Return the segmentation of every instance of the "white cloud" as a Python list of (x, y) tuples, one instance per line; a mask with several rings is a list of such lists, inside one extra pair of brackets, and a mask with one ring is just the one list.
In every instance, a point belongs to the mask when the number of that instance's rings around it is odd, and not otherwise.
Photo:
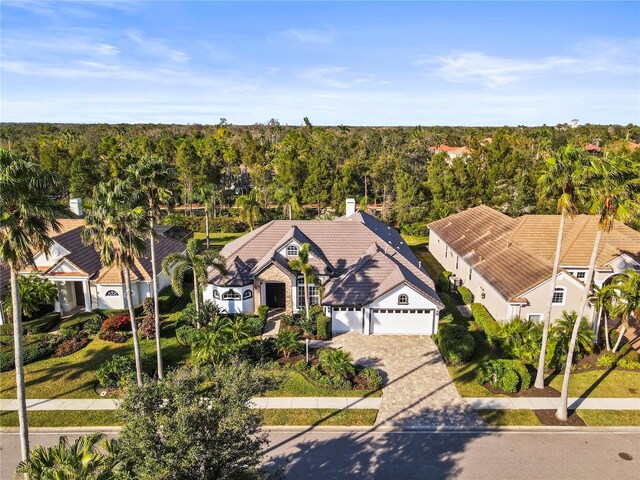
[(184, 62), (190, 59), (186, 53), (168, 46), (166, 41), (162, 39), (148, 38), (143, 37), (139, 32), (132, 31), (126, 35), (132, 40), (145, 52), (153, 55), (157, 55), (168, 59), (174, 62)]
[(335, 32), (333, 28), (317, 29), (307, 29), (291, 28), (282, 32), (286, 36), (302, 43), (313, 44), (328, 44), (333, 42), (335, 38)]
[(348, 89), (358, 84), (371, 80), (371, 76), (358, 76), (348, 75), (346, 67), (334, 66), (329, 65), (313, 68), (306, 70), (301, 74), (302, 78), (310, 82), (327, 87), (341, 89)]

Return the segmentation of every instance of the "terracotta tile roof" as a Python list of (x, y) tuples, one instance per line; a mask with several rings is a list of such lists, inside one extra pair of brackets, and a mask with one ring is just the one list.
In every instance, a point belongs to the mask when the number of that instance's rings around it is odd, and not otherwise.
[(437, 152), (442, 152), (454, 154), (463, 155), (471, 153), (471, 151), (468, 147), (464, 146), (458, 147), (449, 146), (445, 144), (442, 144), (434, 149)]
[[(436, 233), (459, 255), (472, 266), (506, 299), (514, 299), (551, 275), (560, 220), (559, 215), (526, 215), (517, 219), (513, 219), (489, 207), (481, 205), (429, 224), (429, 228)], [(570, 267), (588, 267), (598, 226), (598, 218), (594, 216), (580, 215), (566, 220), (562, 246), (560, 265)], [(625, 252), (640, 262), (640, 233), (619, 222), (615, 222), (612, 232), (603, 234), (597, 260), (597, 268), (604, 268), (607, 263)]]
[[(419, 266), (418, 260), (397, 231), (365, 213), (357, 212), (352, 215), (329, 221), (317, 220), (273, 221), (226, 245), (220, 252), (227, 260), (228, 276), (223, 279), (211, 268), (209, 280), (218, 285), (245, 285), (253, 282), (253, 274), (273, 262), (277, 262), (287, 269), (289, 260), (276, 252), (294, 237), (299, 243), (310, 243), (313, 257), (310, 262), (319, 272), (333, 277), (326, 286), (328, 293), (336, 281), (349, 280), (352, 287), (359, 277), (351, 277), (356, 267), (363, 268), (363, 263), (376, 249), (375, 261), (367, 262), (365, 270), (358, 270), (358, 275), (367, 275), (380, 285), (380, 278), (390, 278), (385, 285), (394, 279), (403, 279), (421, 291), (440, 306), (440, 301), (435, 293), (433, 281)], [(379, 285), (374, 290), (368, 289), (369, 294), (380, 291)]]
[(592, 144), (586, 144), (584, 148), (585, 151), (593, 153), (600, 153), (603, 151), (602, 150), (599, 146)]
[(630, 141), (629, 140), (628, 145), (629, 149), (634, 150), (640, 148), (640, 143), (637, 143)]

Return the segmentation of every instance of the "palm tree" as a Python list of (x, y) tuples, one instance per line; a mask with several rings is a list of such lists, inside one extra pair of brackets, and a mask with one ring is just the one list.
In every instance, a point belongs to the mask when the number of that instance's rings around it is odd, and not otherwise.
[(261, 219), (262, 213), (259, 202), (257, 200), (255, 190), (253, 190), (248, 194), (239, 196), (235, 202), (235, 206), (239, 211), (239, 216), (241, 220), (245, 222), (250, 226), (250, 230), (253, 230), (255, 223)]
[(577, 312), (573, 311), (570, 313), (564, 311), (561, 318), (555, 324), (551, 329), (550, 335), (551, 353), (549, 363), (552, 368), (556, 368), (568, 354), (568, 348), (571, 342), (570, 341), (575, 325), (578, 324), (578, 333), (576, 337), (575, 348), (580, 354), (585, 353), (590, 353), (592, 349), (593, 331), (586, 317), (582, 317), (581, 322), (577, 322)]
[(158, 373), (159, 380), (164, 377), (161, 347), (160, 317), (158, 299), (157, 270), (155, 254), (155, 236), (154, 225), (159, 221), (161, 213), (161, 204), (170, 204), (173, 194), (173, 190), (177, 187), (176, 173), (174, 167), (161, 158), (148, 156), (142, 158), (137, 164), (130, 167), (128, 171), (130, 180), (135, 184), (134, 191), (141, 192), (146, 206), (150, 227), (149, 235), (151, 256), (152, 274), (152, 284), (154, 304), (154, 315)]
[(277, 189), (275, 194), (275, 198), (278, 203), (283, 209), (283, 213), (288, 214), (289, 220), (292, 220), (293, 216), (298, 214), (300, 210), (300, 206), (296, 190), (292, 185), (288, 184)]
[(136, 368), (136, 375), (138, 386), (142, 385), (142, 371), (139, 342), (131, 289), (131, 268), (135, 266), (136, 259), (140, 258), (146, 251), (146, 243), (144, 239), (151, 234), (151, 228), (149, 224), (146, 209), (134, 202), (134, 195), (126, 184), (113, 180), (107, 183), (100, 183), (94, 189), (92, 203), (85, 217), (85, 228), (82, 235), (83, 242), (87, 245), (92, 244), (101, 257), (101, 261), (104, 266), (115, 267), (119, 269), (124, 279), (126, 299), (128, 307), (133, 337)]
[[(24, 474), (31, 479), (82, 479), (105, 480), (115, 479), (123, 469), (123, 465), (115, 459), (113, 440), (108, 440), (99, 445), (99, 443), (105, 436), (101, 433), (92, 433), (76, 439), (73, 444), (69, 444), (67, 438), (63, 436), (59, 438), (58, 444), (50, 447), (37, 446), (33, 451), (30, 459), (19, 464), (16, 469), (16, 473)], [(107, 454), (101, 453), (98, 449), (101, 445)]]
[(289, 266), (292, 270), (300, 272), (303, 276), (304, 284), (305, 308), (307, 321), (310, 319), (309, 290), (309, 283), (313, 283), (318, 288), (320, 288), (320, 282), (315, 272), (315, 269), (309, 263), (309, 259), (310, 243), (304, 243), (298, 253), (298, 258), (289, 261)]
[(50, 231), (60, 231), (60, 224), (56, 217), (70, 213), (68, 209), (55, 201), (55, 196), (62, 188), (62, 184), (57, 177), (45, 171), (36, 163), (26, 156), (17, 154), (2, 148), (0, 152), (0, 260), (9, 267), (12, 303), (17, 396), (22, 458), (27, 461), (29, 456), (28, 429), (26, 411), (26, 399), (23, 363), (22, 311), (18, 277), (21, 269), (34, 264), (34, 256), (36, 252), (43, 251), (47, 252), (52, 244)]
[(640, 273), (630, 269), (623, 275), (617, 276), (611, 286), (612, 290), (616, 292), (617, 296), (617, 303), (614, 311), (620, 316), (622, 323), (622, 328), (613, 350), (614, 354), (616, 352), (626, 331), (629, 327), (629, 320), (632, 315), (637, 319), (640, 318)]
[(545, 159), (545, 169), (537, 181), (544, 196), (558, 196), (557, 209), (560, 214), (560, 223), (557, 236), (555, 254), (549, 291), (548, 310), (544, 320), (540, 353), (534, 386), (540, 389), (544, 388), (544, 378), (545, 360), (553, 300), (556, 284), (560, 258), (563, 234), (567, 216), (573, 216), (577, 213), (576, 202), (577, 198), (576, 187), (580, 182), (582, 171), (581, 166), (584, 162), (582, 153), (568, 146), (554, 158)]
[[(599, 215), (599, 220), (588, 271), (585, 280), (580, 310), (578, 318), (582, 318), (587, 305), (601, 239), (603, 232), (608, 233), (613, 229), (615, 219), (625, 222), (638, 210), (637, 198), (640, 181), (631, 161), (622, 156), (613, 156), (600, 159), (591, 159), (591, 165), (586, 170), (588, 177), (588, 203), (591, 208), (591, 213)], [(576, 322), (572, 333), (563, 381), (560, 404), (556, 413), (556, 417), (561, 420), (567, 420), (567, 407), (570, 370), (573, 359), (573, 353), (580, 325)]]
[[(47, 305), (51, 305), (58, 300), (58, 290), (55, 284), (42, 276), (35, 274), (19, 277), (19, 288), (22, 314), (31, 318), (40, 311), (43, 306)], [(4, 297), (2, 307), (8, 316), (12, 317), (12, 302), (11, 297)]]
[(614, 296), (614, 291), (609, 284), (601, 287), (594, 284), (593, 289), (594, 303), (594, 307), (597, 311), (597, 317), (594, 340), (594, 344), (597, 344), (599, 340), (599, 334), (601, 326), (601, 322), (604, 314), (605, 328), (604, 326), (606, 348), (609, 352), (611, 350), (608, 329), (608, 314), (612, 307), (612, 299)]
[(171, 277), (173, 291), (179, 296), (183, 294), (182, 284), (185, 273), (189, 270), (193, 272), (194, 288), (194, 299), (196, 311), (200, 312), (200, 283), (204, 285), (207, 281), (208, 268), (212, 267), (218, 271), (223, 275), (227, 274), (225, 258), (218, 252), (207, 251), (203, 255), (199, 252), (197, 239), (190, 239), (187, 243), (186, 253), (174, 253), (170, 254), (163, 260), (162, 267), (163, 272)]
[(191, 347), (195, 363), (201, 364), (210, 362), (216, 364), (226, 363), (236, 354), (241, 347), (250, 341), (251, 335), (246, 324), (241, 316), (236, 317), (222, 316), (216, 315), (211, 317), (206, 327), (199, 331), (195, 340)]

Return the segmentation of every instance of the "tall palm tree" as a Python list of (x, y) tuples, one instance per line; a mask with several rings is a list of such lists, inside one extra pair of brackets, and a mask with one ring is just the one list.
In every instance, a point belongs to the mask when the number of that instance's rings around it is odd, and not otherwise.
[(611, 351), (608, 324), (608, 315), (612, 305), (612, 299), (614, 296), (614, 291), (611, 287), (611, 285), (607, 285), (600, 287), (593, 285), (594, 301), (594, 307), (597, 311), (597, 317), (594, 340), (594, 344), (597, 344), (599, 340), (599, 333), (603, 316), (604, 314), (604, 323), (606, 350)]
[[(580, 310), (578, 318), (582, 318), (589, 298), (598, 253), (603, 232), (608, 234), (613, 228), (615, 220), (626, 221), (638, 210), (637, 198), (640, 181), (636, 172), (632, 168), (632, 163), (622, 156), (614, 156), (601, 159), (591, 159), (591, 165), (586, 170), (588, 181), (586, 193), (591, 212), (599, 216), (599, 220), (588, 271), (585, 280)], [(573, 361), (573, 354), (580, 325), (577, 321), (573, 329), (568, 352), (561, 393), (560, 404), (556, 413), (556, 417), (561, 420), (568, 420), (567, 408), (570, 368)]]
[(298, 258), (289, 261), (289, 266), (292, 270), (300, 272), (303, 276), (304, 283), (305, 307), (306, 317), (308, 321), (310, 317), (309, 292), (309, 283), (313, 283), (318, 288), (320, 288), (320, 283), (314, 268), (309, 263), (310, 244), (304, 242), (298, 253)]
[(253, 230), (255, 223), (261, 219), (262, 215), (262, 211), (256, 196), (255, 190), (253, 190), (248, 194), (239, 196), (235, 202), (235, 207), (238, 208), (240, 218), (250, 226), (250, 230)]
[(629, 320), (632, 315), (638, 320), (640, 317), (640, 273), (630, 269), (625, 272), (625, 274), (617, 276), (611, 286), (612, 290), (617, 294), (615, 310), (616, 314), (620, 315), (622, 326), (619, 336), (613, 349), (614, 354), (616, 352), (626, 331), (629, 327)]
[(171, 277), (172, 283), (172, 288), (176, 295), (182, 295), (183, 291), (182, 284), (185, 273), (189, 270), (193, 272), (194, 290), (194, 299), (196, 311), (200, 312), (200, 284), (205, 284), (207, 280), (208, 267), (212, 267), (222, 274), (227, 275), (225, 258), (218, 252), (207, 251), (201, 254), (198, 248), (198, 243), (196, 239), (190, 239), (187, 243), (186, 253), (174, 253), (170, 254), (163, 260), (162, 267), (163, 272)]
[(22, 459), (27, 461), (29, 456), (28, 429), (26, 411), (26, 399), (23, 364), (22, 311), (18, 277), (19, 271), (34, 263), (34, 254), (41, 251), (47, 252), (53, 242), (48, 232), (60, 230), (60, 224), (56, 217), (70, 213), (67, 208), (55, 201), (55, 195), (62, 189), (62, 184), (58, 178), (50, 173), (43, 171), (39, 165), (26, 156), (17, 154), (5, 149), (0, 149), (0, 261), (9, 267), (12, 304), (12, 318), (13, 322), (17, 397)]
[(113, 180), (107, 183), (100, 183), (94, 189), (94, 193), (91, 205), (85, 217), (85, 228), (82, 235), (83, 242), (87, 245), (93, 245), (100, 256), (103, 265), (118, 268), (121, 272), (125, 285), (125, 292), (129, 313), (133, 337), (136, 368), (136, 376), (138, 385), (142, 385), (142, 371), (139, 342), (134, 308), (131, 289), (131, 268), (135, 266), (136, 259), (140, 258), (146, 251), (145, 237), (150, 236), (151, 232), (145, 207), (136, 204), (133, 193), (126, 184)]
[(146, 156), (137, 163), (129, 168), (129, 178), (134, 184), (134, 191), (142, 193), (142, 199), (146, 205), (150, 228), (149, 234), (152, 270), (152, 284), (154, 304), (154, 315), (158, 373), (159, 380), (164, 377), (163, 364), (161, 348), (160, 316), (158, 298), (157, 269), (155, 253), (155, 235), (154, 226), (160, 220), (162, 204), (170, 204), (173, 197), (173, 192), (177, 185), (176, 172), (173, 166), (160, 157)]
[(298, 201), (298, 196), (296, 190), (292, 185), (288, 184), (277, 189), (274, 195), (278, 205), (282, 207), (285, 214), (288, 214), (289, 220), (292, 220), (293, 216), (298, 214), (300, 210), (300, 205)]
[(555, 253), (549, 290), (548, 309), (547, 314), (544, 319), (540, 353), (534, 386), (540, 389), (544, 388), (544, 379), (545, 359), (552, 311), (553, 297), (555, 291), (565, 224), (567, 216), (574, 216), (577, 212), (576, 202), (578, 197), (576, 187), (580, 183), (582, 174), (583, 154), (579, 151), (571, 147), (567, 147), (554, 158), (545, 159), (545, 168), (538, 180), (538, 184), (544, 196), (558, 196), (557, 210), (560, 214), (560, 223), (557, 236)]

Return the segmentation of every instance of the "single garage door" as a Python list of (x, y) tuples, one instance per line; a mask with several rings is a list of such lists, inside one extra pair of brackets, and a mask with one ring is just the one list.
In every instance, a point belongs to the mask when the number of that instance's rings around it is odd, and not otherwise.
[(358, 332), (362, 332), (363, 317), (362, 316), (362, 309), (353, 307), (332, 307), (332, 333)]
[(372, 309), (371, 316), (372, 334), (420, 334), (429, 335), (433, 333), (433, 310), (415, 309)]

